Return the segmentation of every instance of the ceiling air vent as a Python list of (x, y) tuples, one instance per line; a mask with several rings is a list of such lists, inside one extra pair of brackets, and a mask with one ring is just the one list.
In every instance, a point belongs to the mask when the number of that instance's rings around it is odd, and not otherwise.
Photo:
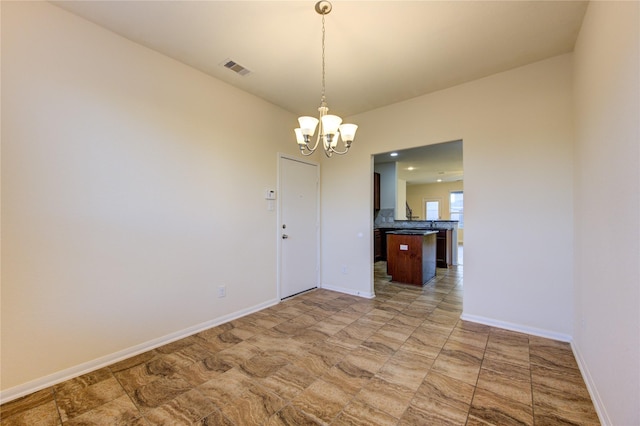
[(233, 71), (242, 76), (244, 76), (248, 75), (251, 71), (239, 64), (229, 59), (227, 59), (221, 64), (225, 67)]

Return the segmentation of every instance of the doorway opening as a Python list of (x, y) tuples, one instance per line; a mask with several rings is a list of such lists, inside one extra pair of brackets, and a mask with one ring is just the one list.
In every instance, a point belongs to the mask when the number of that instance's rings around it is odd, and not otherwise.
[[(382, 153), (373, 155), (374, 179), (379, 182), (373, 187), (380, 192), (373, 195), (376, 202), (373, 209), (374, 223), (374, 257), (373, 262), (386, 260), (386, 231), (398, 228), (420, 229), (431, 228), (453, 228), (445, 241), (451, 251), (451, 255), (445, 259), (446, 268), (461, 268), (463, 263), (464, 223), (463, 197), (464, 191), (463, 152), (463, 140), (442, 143)], [(409, 217), (408, 211), (412, 212)]]

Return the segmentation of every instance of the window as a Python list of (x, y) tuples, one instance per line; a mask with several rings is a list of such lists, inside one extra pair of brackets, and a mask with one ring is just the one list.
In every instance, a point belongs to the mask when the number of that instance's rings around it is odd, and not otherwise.
[(450, 219), (459, 221), (458, 228), (464, 228), (463, 198), (463, 192), (461, 191), (450, 192)]
[(440, 219), (439, 210), (440, 212), (439, 205), (439, 201), (425, 201), (425, 220), (438, 220)]

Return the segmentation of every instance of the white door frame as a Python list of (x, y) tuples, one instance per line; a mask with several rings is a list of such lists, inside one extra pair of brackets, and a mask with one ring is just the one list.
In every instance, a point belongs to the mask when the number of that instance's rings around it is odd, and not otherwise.
[(319, 163), (295, 156), (278, 152), (277, 158), (277, 197), (278, 201), (277, 206), (277, 226), (276, 230), (277, 252), (277, 298), (281, 301), (282, 259), (282, 201), (281, 190), (282, 186), (280, 165), (281, 159), (285, 159), (315, 166), (317, 167), (317, 178), (318, 183), (316, 192), (317, 200), (316, 204), (317, 208), (316, 217), (317, 217), (316, 236), (317, 251), (316, 268), (317, 273), (316, 280), (320, 289), (321, 284), (321, 279), (320, 258), (321, 254), (320, 233), (320, 165)]

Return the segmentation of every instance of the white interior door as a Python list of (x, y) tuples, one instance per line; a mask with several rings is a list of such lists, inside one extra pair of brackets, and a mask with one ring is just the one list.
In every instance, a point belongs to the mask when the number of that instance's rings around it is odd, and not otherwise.
[(285, 298), (310, 289), (317, 287), (319, 283), (319, 165), (281, 156), (279, 160), (279, 182), (280, 204), (279, 236), (280, 258), (280, 298)]

